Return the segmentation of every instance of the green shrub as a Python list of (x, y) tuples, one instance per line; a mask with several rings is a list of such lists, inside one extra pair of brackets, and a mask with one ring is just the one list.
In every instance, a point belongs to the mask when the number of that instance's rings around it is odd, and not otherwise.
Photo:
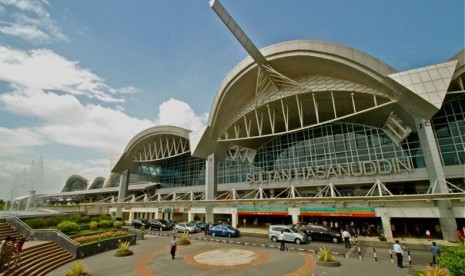
[(60, 223), (63, 221), (63, 216), (49, 216), (51, 217), (46, 217), (44, 218), (45, 222), (45, 225), (43, 226), (50, 227), (55, 227)]
[(64, 233), (76, 232), (80, 230), (80, 229), (79, 225), (75, 222), (69, 221), (62, 221), (62, 222), (58, 224), (57, 229), (63, 232)]
[(99, 217), (99, 219), (100, 221), (105, 220), (110, 220), (111, 222), (112, 218), (110, 214), (101, 214)]
[(90, 217), (85, 215), (83, 216), (82, 216), (79, 218), (78, 218), (77, 222), (80, 223), (89, 223), (90, 221)]
[(320, 247), (319, 249), (318, 256), (318, 260), (324, 262), (336, 262), (336, 260), (329, 248), (324, 247)]
[(113, 227), (113, 222), (110, 220), (101, 220), (99, 223), (99, 225), (103, 228), (108, 228)]
[(130, 245), (130, 241), (125, 241), (127, 242), (119, 242), (118, 245), (118, 251), (116, 252), (123, 253), (128, 252), (129, 250)]
[(455, 273), (455, 275), (465, 275), (465, 245), (463, 244), (458, 245), (460, 246), (454, 247), (445, 248), (438, 259), (438, 264), (440, 267), (447, 268), (451, 272)]
[(89, 275), (86, 268), (83, 263), (78, 261), (79, 262), (74, 263), (70, 265), (69, 270), (66, 274), (66, 276), (84, 276)]
[(118, 228), (122, 227), (124, 224), (124, 222), (120, 221), (114, 221), (113, 223), (113, 227)]
[(87, 235), (77, 236), (72, 238), (76, 243), (83, 244), (98, 241), (116, 237), (119, 237), (128, 235), (128, 234), (127, 230), (120, 230), (116, 231), (108, 231), (97, 233)]
[(64, 220), (75, 222), (79, 222), (79, 221), (81, 217), (81, 215), (77, 214), (73, 215), (70, 215), (63, 217), (63, 221)]
[(181, 245), (186, 245), (190, 244), (189, 236), (188, 233), (181, 233), (179, 237), (178, 244)]
[(40, 217), (36, 218), (32, 218), (24, 220), (25, 223), (32, 228), (35, 229), (39, 228), (44, 227), (46, 226), (46, 222), (44, 218)]
[(421, 275), (424, 276), (450, 276), (450, 274), (447, 269), (436, 266), (432, 266), (428, 265), (422, 272)]
[(91, 221), (89, 224), (89, 229), (96, 229), (98, 227), (98, 223), (94, 221)]

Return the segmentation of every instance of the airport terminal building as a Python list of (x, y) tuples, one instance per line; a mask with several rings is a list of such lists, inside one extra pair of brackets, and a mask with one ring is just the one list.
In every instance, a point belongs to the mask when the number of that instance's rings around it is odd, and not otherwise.
[(313, 222), (322, 223), (337, 222), (341, 225), (379, 225), (387, 237), (406, 235), (423, 235), (428, 228), (438, 238), (454, 240), (456, 229), (465, 225), (465, 50), (461, 51), (442, 63), (400, 72), (374, 57), (352, 48), (332, 43), (312, 40), (286, 41), (258, 50), (217, 1), (212, 7), (250, 55), (232, 69), (222, 82), (214, 100), (207, 126), (199, 130), (189, 130), (174, 126), (155, 126), (139, 133), (129, 142), (123, 154), (112, 160), (111, 176), (107, 179), (99, 179), (90, 184), (78, 176), (72, 176), (58, 196), (78, 198), (82, 209), (104, 206), (107, 211), (130, 221), (134, 218), (171, 218), (182, 220), (228, 221), (234, 226), (255, 224)]

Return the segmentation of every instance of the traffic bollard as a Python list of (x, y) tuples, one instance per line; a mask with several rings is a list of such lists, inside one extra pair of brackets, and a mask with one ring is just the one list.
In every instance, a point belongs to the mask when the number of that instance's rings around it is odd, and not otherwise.
[(377, 261), (376, 249), (374, 248), (373, 247), (373, 252), (375, 261)]
[(358, 248), (359, 259), (362, 260), (361, 251), (359, 245)]
[(390, 249), (389, 251), (391, 262), (392, 264), (394, 262), (393, 259), (392, 251)]

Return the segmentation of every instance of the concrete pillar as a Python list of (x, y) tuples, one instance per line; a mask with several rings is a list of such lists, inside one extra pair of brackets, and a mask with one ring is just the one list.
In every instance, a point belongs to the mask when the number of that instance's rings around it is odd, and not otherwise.
[(386, 239), (392, 239), (393, 237), (393, 235), (391, 225), (390, 216), (387, 208), (376, 208), (376, 212), (377, 216), (380, 216), (382, 224), (382, 228)]
[(293, 208), (288, 208), (288, 214), (291, 215), (292, 219), (292, 224), (294, 224), (294, 225), (299, 223), (299, 221), (300, 209), (295, 207), (291, 207)]
[[(205, 189), (205, 200), (210, 201), (214, 201), (217, 193), (217, 161), (214, 154), (210, 154), (206, 160), (206, 166)], [(205, 220), (207, 221), (214, 222), (213, 208), (210, 206), (205, 206)]]
[[(430, 184), (433, 185), (437, 182), (435, 189), (432, 193), (448, 193), (448, 188), (445, 182), (445, 176), (441, 160), (439, 151), (437, 147), (436, 140), (429, 120), (420, 119), (416, 121), (417, 131), (426, 165), (426, 169)], [(450, 200), (437, 200), (437, 206), (439, 213), (439, 220), (444, 240), (457, 241), (456, 230), (457, 226), (454, 213), (453, 212), (452, 205)]]
[(238, 223), (238, 218), (237, 209), (235, 208), (232, 213), (231, 216), (232, 217), (231, 220), (231, 226), (235, 228), (237, 227)]
[(205, 195), (205, 199), (208, 200), (215, 200), (216, 195), (217, 191), (217, 161), (215, 157), (215, 154), (210, 154), (212, 155), (209, 155), (206, 161), (206, 172)]
[[(118, 195), (118, 202), (124, 202), (124, 200), (127, 195), (128, 191), (129, 179), (129, 174), (130, 176), (129, 170), (126, 170), (121, 174), (120, 183)], [(116, 217), (122, 217), (122, 207), (118, 204), (116, 208)]]
[(158, 219), (159, 219), (159, 214), (158, 209), (155, 213), (155, 217), (153, 218)]
[(188, 212), (188, 222), (192, 221), (193, 219), (193, 215), (194, 215), (191, 211), (190, 209)]
[(129, 220), (131, 223), (134, 218), (134, 212), (131, 210), (129, 213)]
[(213, 207), (209, 206), (206, 206), (205, 209), (205, 221), (213, 223), (215, 222), (214, 220)]

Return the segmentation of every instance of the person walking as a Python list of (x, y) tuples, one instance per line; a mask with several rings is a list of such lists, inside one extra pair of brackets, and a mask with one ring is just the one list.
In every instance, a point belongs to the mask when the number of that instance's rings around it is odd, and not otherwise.
[(431, 250), (432, 256), (432, 262), (434, 265), (437, 264), (436, 261), (437, 257), (440, 256), (441, 251), (440, 250), (440, 249), (436, 244), (435, 242), (432, 242)]
[(20, 238), (15, 244), (16, 250), (14, 258), (14, 263), (13, 267), (15, 268), (19, 267), (22, 253), (24, 244), (25, 242), (25, 238)]
[(345, 248), (351, 248), (350, 240), (351, 236), (347, 229), (342, 232), (342, 236), (345, 242)]
[(173, 239), (171, 240), (170, 249), (170, 253), (172, 257), (173, 261), (175, 258), (176, 251), (177, 249), (176, 236), (173, 236)]
[(285, 245), (284, 234), (282, 230), (278, 237), (278, 239), (280, 242), (280, 251), (285, 251)]
[(210, 224), (208, 221), (205, 226), (205, 230), (204, 234), (206, 237), (209, 233)]
[(396, 240), (394, 245), (393, 246), (393, 250), (396, 254), (397, 258), (397, 266), (401, 268), (403, 268), (403, 252), (402, 248), (399, 243), (399, 240)]
[(425, 233), (427, 240), (430, 241), (431, 239), (431, 232), (427, 229)]

